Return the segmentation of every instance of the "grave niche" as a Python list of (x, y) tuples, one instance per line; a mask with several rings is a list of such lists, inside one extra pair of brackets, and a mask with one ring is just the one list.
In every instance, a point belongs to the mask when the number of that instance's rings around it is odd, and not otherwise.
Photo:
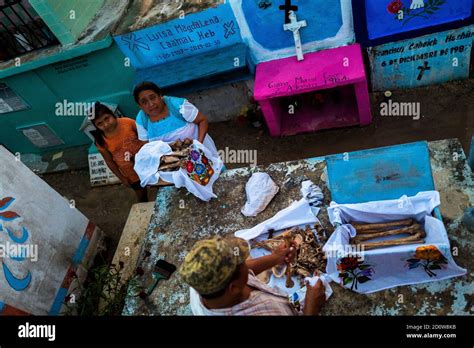
[(135, 84), (145, 81), (151, 81), (163, 88), (168, 93), (182, 94), (250, 78), (250, 72), (247, 62), (247, 47), (242, 41), (239, 27), (229, 4), (223, 5), (147, 28), (114, 37), (121, 50), (136, 70)]
[(299, 61), (294, 57), (262, 63), (256, 66), (255, 98), (260, 104), (270, 132), (272, 136), (284, 136), (330, 128), (369, 124), (371, 120), (370, 102), (367, 87), (367, 79), (359, 45), (351, 45), (304, 55), (304, 61)]
[(359, 124), (359, 114), (357, 106), (357, 100), (354, 85), (347, 85), (334, 88), (314, 91), (302, 94), (288, 96), (275, 99), (272, 103), (275, 103), (276, 108), (289, 115), (281, 117), (281, 123), (282, 135), (290, 135), (318, 130), (338, 127), (351, 126)]

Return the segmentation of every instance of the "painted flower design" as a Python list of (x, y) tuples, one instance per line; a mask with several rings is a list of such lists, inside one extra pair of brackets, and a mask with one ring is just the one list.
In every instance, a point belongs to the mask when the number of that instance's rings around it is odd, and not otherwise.
[(215, 173), (212, 167), (213, 163), (210, 159), (206, 157), (205, 153), (200, 149), (194, 146), (193, 149), (188, 156), (188, 160), (186, 163), (186, 168), (188, 173), (188, 177), (199, 184), (204, 186), (209, 183), (211, 178)]
[[(16, 291), (22, 291), (26, 289), (29, 285), (31, 281), (32, 277), (30, 270), (24, 278), (19, 278), (15, 276), (14, 272), (12, 272), (4, 260), (0, 260), (4, 275), (5, 278), (10, 287)], [(5, 197), (0, 200), (0, 221), (4, 221), (8, 222), (16, 219), (20, 217), (20, 215), (13, 211), (6, 211), (7, 208), (14, 202), (15, 198), (11, 197)], [(21, 236), (17, 236), (14, 231), (7, 227), (5, 227), (5, 231), (13, 242), (19, 244), (23, 244), (27, 241), (29, 237), (29, 233), (27, 229), (23, 227), (22, 230)], [(21, 256), (22, 257), (11, 257), (11, 259), (18, 261), (23, 261), (25, 257)], [(0, 231), (4, 231), (4, 228), (2, 224), (0, 224)]]
[(0, 220), (7, 221), (11, 221), (19, 217), (20, 217), (16, 212), (10, 211), (4, 211), (13, 203), (14, 199), (15, 198), (10, 197), (6, 197), (0, 200)]
[(434, 277), (438, 275), (433, 270), (441, 270), (445, 268), (447, 264), (447, 260), (437, 247), (433, 245), (426, 246), (422, 246), (417, 248), (414, 256), (406, 260), (406, 266), (411, 270), (422, 266), (424, 270), (428, 275), (430, 277)]
[(203, 174), (205, 170), (205, 166), (201, 164), (196, 164), (194, 170), (195, 168), (195, 172), (199, 175)]
[(350, 271), (356, 269), (359, 264), (359, 259), (356, 257), (345, 257), (341, 259), (340, 260), (338, 266), (338, 270), (343, 271)]
[(341, 280), (342, 286), (351, 285), (351, 290), (357, 290), (359, 283), (364, 283), (371, 280), (371, 278), (375, 272), (373, 267), (369, 264), (364, 264), (364, 261), (357, 256), (348, 256), (338, 260), (337, 267)]
[(191, 150), (190, 156), (193, 161), (197, 161), (200, 157), (200, 155), (198, 151), (194, 150), (192, 152)]
[[(402, 22), (402, 25), (405, 25), (415, 18), (430, 19), (430, 16), (434, 14), (440, 10), (441, 6), (445, 4), (446, 0), (412, 0), (410, 6), (405, 6), (402, 0), (395, 0), (390, 2), (387, 8), (388, 12), (395, 15), (395, 20)], [(399, 11), (403, 11), (401, 15), (399, 15)]]
[(392, 14), (397, 14), (403, 7), (403, 3), (400, 1), (402, 0), (395, 0), (391, 2), (390, 2), (387, 7), (388, 12)]
[(186, 165), (186, 170), (187, 168), (188, 173), (192, 173), (194, 169), (194, 165), (193, 162), (189, 161), (188, 161)]
[(415, 257), (419, 259), (428, 260), (439, 260), (444, 257), (443, 256), (439, 250), (434, 246), (430, 245), (431, 246), (426, 246), (418, 247), (416, 250)]

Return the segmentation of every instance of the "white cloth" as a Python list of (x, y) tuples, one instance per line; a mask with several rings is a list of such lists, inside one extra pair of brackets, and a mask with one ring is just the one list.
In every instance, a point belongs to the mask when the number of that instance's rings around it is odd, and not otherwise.
[(325, 293), (326, 299), (327, 300), (330, 298), (333, 293), (333, 291), (329, 283), (333, 280), (326, 274), (320, 274), (319, 276), (307, 277), (304, 278), (305, 283), (309, 284), (309, 285), (314, 287), (318, 281), (320, 279), (325, 289)]
[[(435, 191), (419, 192), (416, 196), (410, 197), (404, 196), (397, 200), (378, 201), (356, 204), (339, 204), (332, 202), (328, 212), (331, 221), (334, 225), (343, 224), (338, 226), (323, 248), (327, 256), (327, 265), (326, 272), (332, 280), (353, 291), (361, 293), (370, 293), (402, 285), (415, 284), (451, 278), (465, 274), (466, 270), (458, 267), (452, 257), (449, 240), (443, 222), (431, 216), (433, 209), (439, 205), (439, 193)], [(373, 223), (393, 221), (408, 218), (412, 218), (422, 224), (426, 233), (425, 243), (380, 248), (361, 252), (349, 245), (349, 239), (356, 236), (356, 230), (347, 223), (356, 221)], [(393, 236), (376, 239), (374, 241), (397, 238), (400, 236)], [(359, 257), (359, 262), (355, 262), (355, 257)]]
[(142, 187), (158, 183), (160, 177), (160, 173), (158, 170), (160, 163), (161, 157), (168, 154), (172, 152), (171, 147), (166, 143), (162, 141), (156, 141), (144, 144), (139, 151), (135, 156), (135, 162), (134, 169), (140, 178)]
[(242, 214), (249, 217), (257, 215), (264, 210), (279, 190), (279, 188), (274, 182), (268, 174), (264, 173), (254, 173), (250, 178), (246, 184), (246, 192), (247, 200), (244, 206), (241, 210)]
[(423, 191), (412, 197), (403, 196), (398, 199), (393, 200), (377, 201), (355, 204), (338, 204), (335, 202), (331, 202), (328, 211), (330, 221), (334, 226), (337, 223), (341, 224), (345, 221), (357, 221), (371, 223), (382, 221), (394, 221), (404, 219), (408, 214), (417, 220), (421, 220), (426, 215), (431, 213), (435, 207), (441, 205), (438, 191)]
[(323, 202), (324, 196), (324, 195), (320, 187), (316, 185), (310, 180), (305, 180), (307, 181), (302, 182), (301, 192), (302, 196), (306, 199), (311, 206), (321, 206)]
[(313, 224), (318, 221), (307, 201), (304, 198), (296, 202), (293, 202), (290, 206), (280, 211), (271, 218), (257, 225), (250, 229), (246, 229), (235, 232), (235, 236), (243, 239), (250, 240), (255, 238), (267, 232), (272, 229), (276, 231), (300, 225)]
[[(178, 188), (184, 187), (195, 196), (204, 201), (208, 201), (213, 198), (217, 198), (212, 189), (213, 184), (218, 178), (223, 167), (223, 163), (219, 156), (214, 156), (213, 152), (208, 149), (202, 144), (195, 140), (192, 145), (193, 151), (196, 155), (196, 159), (192, 158), (192, 154), (188, 156), (188, 162), (192, 162), (193, 170), (190, 172), (186, 169), (181, 168), (175, 171), (170, 172), (158, 171), (161, 157), (172, 153), (171, 147), (167, 144), (161, 141), (156, 141), (145, 144), (135, 156), (135, 164), (134, 168), (140, 178), (142, 187), (158, 183), (159, 179), (172, 183)], [(196, 175), (201, 178), (206, 178), (207, 183), (203, 183), (191, 178)], [(207, 159), (207, 163), (203, 162)]]

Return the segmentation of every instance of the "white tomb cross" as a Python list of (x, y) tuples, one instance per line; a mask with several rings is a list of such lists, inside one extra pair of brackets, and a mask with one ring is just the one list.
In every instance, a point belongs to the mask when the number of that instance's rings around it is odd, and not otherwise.
[(291, 21), (292, 22), (288, 24), (284, 24), (284, 30), (287, 31), (292, 31), (293, 33), (294, 38), (298, 61), (304, 60), (301, 39), (299, 30), (302, 28), (307, 26), (307, 24), (306, 20), (300, 21), (298, 23), (296, 15), (293, 11), (289, 11), (289, 17)]

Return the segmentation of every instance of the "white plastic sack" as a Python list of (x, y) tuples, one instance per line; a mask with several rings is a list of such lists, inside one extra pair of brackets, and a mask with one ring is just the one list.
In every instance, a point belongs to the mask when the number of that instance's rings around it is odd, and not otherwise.
[(257, 215), (264, 210), (279, 190), (279, 188), (267, 173), (254, 173), (247, 182), (246, 187), (246, 192), (247, 200), (244, 206), (241, 210), (242, 214), (249, 217), (252, 217)]

